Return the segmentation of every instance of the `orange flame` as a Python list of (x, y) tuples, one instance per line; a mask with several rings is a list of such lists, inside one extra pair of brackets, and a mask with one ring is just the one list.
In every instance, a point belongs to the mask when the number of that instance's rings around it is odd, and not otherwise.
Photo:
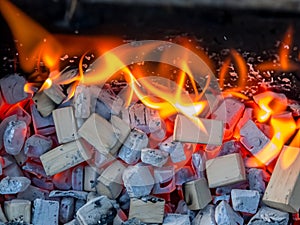
[(291, 114), (292, 113), (285, 113), (273, 116), (272, 117), (270, 123), (273, 129), (274, 133), (273, 137), (270, 141), (262, 150), (255, 154), (255, 157), (260, 160), (263, 164), (267, 165), (275, 159), (280, 153), (282, 148), (286, 142), (294, 133), (296, 129), (296, 124)]
[[(220, 88), (224, 91), (223, 95), (230, 95), (243, 99), (248, 99), (248, 97), (240, 93), (240, 91), (244, 89), (246, 85), (246, 79), (248, 75), (248, 70), (247, 65), (245, 60), (236, 50), (232, 49), (231, 49), (230, 53), (231, 53), (229, 57), (226, 58), (219, 72), (219, 82)], [(231, 88), (224, 90), (224, 85), (225, 79), (228, 76), (229, 70), (232, 60), (233, 60), (235, 65), (237, 69), (237, 73), (238, 77), (237, 87)]]
[(272, 92), (267, 91), (262, 93), (255, 96), (254, 95), (254, 100), (255, 100), (259, 107), (259, 109), (255, 111), (256, 116), (258, 121), (261, 122), (266, 122), (271, 116), (272, 115), (282, 112), (286, 109), (287, 105), (287, 100), (285, 96), (281, 94), (279, 94)]
[(17, 40), (16, 46), (18, 50), (20, 58), (20, 63), (25, 72), (32, 72), (36, 65), (37, 59), (41, 58), (45, 64), (49, 68), (53, 68), (57, 63), (62, 52), (62, 48), (60, 44), (56, 41), (54, 37), (51, 35), (43, 28), (7, 0), (0, 0), (0, 10), (2, 14), (8, 23), (11, 29), (15, 39)]
[(286, 72), (295, 70), (299, 69), (299, 65), (293, 62), (289, 59), (291, 50), (292, 49), (293, 37), (294, 29), (290, 26), (286, 32), (284, 37), (280, 44), (279, 49), (279, 60), (276, 64), (276, 62), (264, 62), (258, 65), (257, 69), (262, 71), (273, 70)]

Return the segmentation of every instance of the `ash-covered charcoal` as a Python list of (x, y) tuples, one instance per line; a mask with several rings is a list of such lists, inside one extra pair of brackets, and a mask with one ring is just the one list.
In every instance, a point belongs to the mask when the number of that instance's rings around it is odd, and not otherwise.
[(229, 140), (231, 141), (227, 141), (223, 143), (220, 149), (220, 153), (219, 151), (218, 156), (229, 155), (227, 154), (237, 153), (241, 153), (242, 147), (241, 143), (239, 141), (233, 140)]
[(228, 203), (224, 201), (222, 201), (216, 206), (215, 211), (215, 221), (218, 223), (216, 224), (221, 225), (236, 224), (243, 225), (244, 223), (244, 219), (238, 213), (234, 211)]
[(199, 178), (204, 178), (205, 176), (204, 172), (205, 168), (206, 158), (203, 153), (197, 152), (196, 152), (192, 154), (192, 167), (198, 179)]
[(22, 167), (23, 170), (32, 174), (36, 175), (38, 177), (45, 177), (47, 176), (43, 166), (39, 163), (31, 162), (32, 161), (27, 161)]
[(33, 205), (32, 223), (35, 225), (44, 225), (45, 223), (48, 225), (58, 225), (59, 219), (58, 221), (59, 215), (59, 202), (57, 201), (53, 201), (41, 199), (38, 198), (34, 200)]
[(24, 86), (26, 83), (26, 82), (25, 78), (17, 74), (12, 74), (0, 80), (0, 85), (2, 94), (5, 100), (8, 104), (14, 104), (23, 100), (27, 98), (28, 97), (27, 93), (24, 92)]
[(36, 199), (47, 199), (49, 195), (49, 191), (44, 189), (39, 188), (31, 185), (29, 185), (27, 189), (25, 191), (21, 192), (18, 193), (17, 197), (18, 199), (22, 199), (26, 200), (33, 201)]
[(154, 168), (153, 172), (154, 178), (155, 183), (153, 189), (153, 194), (157, 194), (170, 193), (175, 190), (176, 187), (175, 182), (175, 167), (173, 166), (166, 166), (164, 167), (158, 168)]
[(211, 205), (207, 205), (206, 207), (198, 212), (196, 216), (192, 221), (192, 225), (216, 225), (215, 216), (215, 206)]
[(2, 120), (0, 124), (0, 148), (1, 150), (4, 145), (4, 139), (3, 137), (7, 127), (8, 126), (10, 122), (16, 122), (17, 120), (17, 115), (15, 114), (11, 116), (9, 116), (7, 117)]
[(161, 167), (167, 162), (169, 157), (169, 153), (165, 151), (159, 150), (157, 149), (145, 148), (141, 150), (141, 161), (147, 164), (149, 164), (153, 166), (160, 167)]
[(31, 182), (28, 178), (24, 177), (9, 177), (7, 176), (0, 181), (0, 194), (14, 194), (25, 191), (27, 189)]
[(59, 211), (59, 221), (62, 223), (66, 223), (70, 221), (74, 218), (74, 210), (75, 202), (74, 198), (68, 197), (63, 197), (60, 202)]
[(80, 191), (70, 190), (68, 191), (54, 190), (50, 192), (49, 197), (70, 197), (78, 199), (85, 200), (87, 199), (88, 192)]
[(89, 225), (93, 224), (106, 225), (112, 225), (117, 212), (116, 208), (114, 206), (114, 202), (110, 200), (105, 196), (100, 196), (89, 201), (82, 207), (77, 211), (76, 216), (80, 225)]
[(170, 213), (165, 216), (163, 221), (163, 225), (190, 225), (191, 223), (188, 215), (176, 214)]
[(118, 154), (119, 159), (120, 158), (128, 164), (133, 164), (137, 163), (141, 156), (141, 150), (146, 147), (147, 147), (148, 143), (149, 140), (147, 135), (142, 131), (138, 129), (134, 128), (128, 136), (125, 141)]
[(82, 191), (83, 189), (83, 185), (84, 181), (83, 183), (84, 176), (83, 171), (84, 173), (84, 169), (83, 165), (79, 165), (74, 168), (73, 167), (72, 174), (72, 188), (73, 190)]
[(149, 195), (154, 185), (154, 179), (150, 171), (149, 167), (145, 166), (136, 165), (134, 166), (130, 166), (125, 169), (122, 176), (124, 184), (128, 193), (130, 197), (140, 197), (144, 196)]
[(266, 186), (264, 180), (263, 174), (263, 170), (261, 169), (254, 168), (250, 168), (247, 172), (248, 182), (249, 180), (249, 186), (250, 190), (256, 190), (261, 194), (263, 194), (265, 192)]
[(248, 190), (234, 189), (232, 190), (231, 191), (231, 195), (232, 205), (234, 210), (237, 211), (254, 214), (257, 210), (260, 199), (260, 196), (258, 191), (252, 190)]
[(180, 162), (186, 160), (186, 156), (184, 151), (184, 147), (182, 143), (180, 142), (173, 141), (173, 137), (171, 136), (168, 138), (160, 144), (159, 145), (160, 150), (163, 150), (169, 153), (170, 155), (171, 160), (175, 163)]
[[(34, 104), (33, 104), (30, 106), (33, 125), (34, 130), (36, 134), (45, 135), (50, 135), (56, 132), (55, 131), (55, 130), (53, 118), (52, 114), (51, 114), (47, 116), (42, 116)], [(52, 113), (52, 110), (51, 111)]]
[(4, 141), (4, 146), (7, 153), (13, 155), (17, 155), (21, 151), (24, 144), (25, 139), (27, 134), (27, 126), (25, 122), (21, 120), (16, 120), (18, 121), (10, 121), (7, 126), (4, 133), (3, 137)]
[(26, 139), (24, 146), (24, 153), (29, 157), (39, 158), (40, 156), (49, 150), (50, 150), (53, 144), (53, 142), (51, 138), (42, 136), (42, 135), (35, 134)]
[(258, 211), (251, 219), (248, 224), (249, 225), (287, 225), (289, 222), (289, 215), (287, 212), (283, 212), (275, 209), (264, 206), (262, 206)]

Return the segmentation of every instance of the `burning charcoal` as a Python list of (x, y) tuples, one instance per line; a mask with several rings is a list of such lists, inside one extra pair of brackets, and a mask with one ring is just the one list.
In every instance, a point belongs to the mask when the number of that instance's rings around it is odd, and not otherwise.
[(218, 156), (228, 155), (229, 154), (236, 153), (240, 153), (241, 149), (242, 149), (242, 147), (240, 143), (240, 142), (233, 140), (225, 142), (224, 142), (221, 147)]
[(83, 169), (84, 169), (82, 165), (80, 165), (76, 167), (72, 170), (72, 188), (73, 190), (82, 191), (83, 189)]
[(232, 98), (226, 98), (213, 114), (212, 113), (211, 118), (216, 120), (220, 120), (224, 122), (224, 130), (225, 130), (224, 134), (224, 138), (227, 139), (231, 137), (233, 133), (234, 128), (237, 123), (239, 119), (242, 115), (245, 107), (244, 104)]
[(27, 98), (28, 96), (24, 91), (24, 86), (26, 83), (26, 81), (24, 77), (20, 76), (17, 74), (13, 74), (0, 80), (0, 85), (3, 97), (8, 104), (14, 104), (18, 102)]
[(123, 188), (123, 183), (122, 176), (124, 171), (126, 167), (119, 161), (115, 161), (103, 171), (99, 177), (98, 177), (96, 186), (96, 190), (100, 195), (104, 195), (111, 199), (116, 199), (120, 194)]
[(124, 221), (127, 221), (127, 217), (124, 212), (120, 209), (118, 209), (117, 214), (113, 221), (113, 225), (123, 225)]
[(219, 195), (223, 195), (230, 194), (232, 189), (244, 189), (248, 188), (248, 183), (246, 181), (243, 181), (233, 184), (228, 185), (219, 187), (216, 188), (216, 194)]
[(58, 225), (59, 207), (59, 202), (40, 199), (36, 199), (33, 204), (33, 208), (32, 223), (35, 225), (44, 225), (45, 223), (48, 225)]
[(77, 131), (75, 119), (72, 107), (65, 107), (63, 108), (57, 109), (52, 112), (58, 141), (60, 144), (69, 142), (74, 140), (77, 139)]
[(98, 176), (97, 172), (93, 167), (89, 166), (85, 166), (84, 169), (84, 190), (87, 191), (93, 191), (97, 190), (95, 189), (96, 183), (96, 179)]
[(164, 217), (163, 224), (164, 225), (175, 225), (173, 224), (180, 225), (188, 225), (192, 224), (190, 222), (189, 216), (187, 215), (177, 214), (169, 213)]
[(197, 176), (197, 178), (203, 178), (205, 177), (204, 173), (206, 160), (204, 155), (199, 153), (193, 153), (192, 156), (192, 166), (194, 171)]
[(120, 206), (120, 208), (124, 210), (128, 210), (130, 206), (130, 196), (129, 196), (127, 191), (123, 191), (125, 192), (119, 197), (118, 202)]
[(93, 156), (95, 167), (98, 168), (104, 168), (109, 164), (116, 159), (113, 155), (109, 154), (103, 154), (98, 151), (95, 151), (94, 158)]
[(117, 142), (117, 137), (114, 129), (112, 125), (106, 120), (102, 117), (94, 113), (86, 120), (86, 121), (81, 127), (78, 131), (78, 134), (101, 153), (105, 155), (109, 153), (110, 153), (110, 151)]
[(91, 157), (91, 154), (89, 154), (89, 150), (87, 150), (88, 146), (81, 140), (77, 140), (66, 144), (61, 145), (47, 152), (40, 156), (43, 165), (46, 172), (46, 174), (50, 176), (60, 172), (66, 170), (83, 162)]
[(45, 88), (43, 91), (54, 103), (59, 104), (66, 98), (65, 94), (64, 94), (62, 89), (60, 85), (53, 83), (50, 84), (52, 85), (48, 88)]
[(72, 186), (71, 177), (71, 170), (68, 169), (68, 170), (63, 171), (54, 175), (52, 179), (52, 183), (54, 184), (57, 189), (64, 190), (70, 190)]
[(27, 200), (16, 199), (12, 199), (14, 200), (4, 202), (4, 211), (8, 221), (20, 221), (20, 218), (22, 222), (30, 223), (31, 219), (31, 202)]
[[(34, 130), (36, 134), (45, 135), (49, 135), (55, 133), (55, 130), (54, 123), (52, 115), (48, 115), (47, 117), (42, 117), (35, 106), (36, 105), (31, 105), (31, 112), (33, 124)], [(52, 113), (52, 110), (51, 111)]]
[(265, 191), (265, 183), (263, 179), (263, 171), (260, 169), (254, 168), (252, 168), (248, 170), (248, 178), (250, 190), (256, 190), (261, 194), (263, 194)]
[(288, 225), (289, 218), (289, 214), (285, 212), (284, 212), (274, 209), (264, 206), (262, 206), (258, 211), (251, 219), (248, 224), (249, 225)]
[(137, 198), (131, 198), (130, 201), (129, 219), (134, 218), (138, 218), (141, 222), (146, 223), (162, 223), (163, 221), (164, 214), (165, 200), (163, 199), (152, 196), (145, 196), (147, 197)]
[(213, 199), (213, 204), (216, 205), (221, 201), (226, 201), (228, 204), (230, 200), (230, 195), (216, 195), (218, 196), (214, 196)]
[(200, 119), (195, 117), (193, 121), (187, 117), (183, 115), (178, 114), (175, 121), (175, 125), (173, 137), (175, 141), (195, 143), (210, 144), (221, 145), (223, 140), (223, 122), (216, 120)]
[(75, 92), (74, 99), (75, 117), (78, 118), (88, 118), (90, 115), (91, 100), (90, 89), (86, 86), (82, 85), (78, 85)]
[(22, 166), (27, 161), (28, 157), (24, 152), (23, 148), (18, 154), (13, 156), (15, 159), (18, 165)]
[(6, 217), (3, 211), (1, 205), (0, 207), (0, 222), (8, 222)]
[(206, 162), (206, 166), (208, 182), (210, 188), (213, 188), (226, 185), (237, 183), (246, 180), (245, 168), (241, 156), (237, 153), (233, 153), (235, 154), (231, 154), (223, 156), (218, 157), (214, 159), (211, 159)]
[(154, 172), (154, 177), (155, 183), (153, 189), (153, 194), (157, 194), (170, 193), (175, 190), (175, 170), (174, 166), (169, 166), (165, 167), (159, 168), (154, 168), (153, 174)]
[(24, 176), (23, 172), (22, 171), (16, 163), (15, 163), (11, 164), (12, 165), (6, 167), (3, 171), (3, 173), (5, 176), (14, 177), (19, 177)]
[(73, 190), (65, 191), (58, 190), (54, 190), (50, 192), (49, 197), (70, 197), (83, 200), (86, 200), (87, 198), (88, 193), (83, 191), (77, 191)]
[(183, 167), (176, 171), (175, 175), (175, 179), (176, 185), (181, 185), (186, 182), (188, 182), (195, 179), (194, 173), (193, 172), (191, 168), (187, 166)]
[(136, 129), (133, 129), (125, 141), (118, 154), (119, 159), (120, 158), (128, 164), (135, 164), (140, 158), (141, 154), (141, 150), (146, 147), (147, 147), (148, 143), (148, 138), (146, 134), (140, 130)]
[(116, 95), (111, 91), (103, 89), (100, 89), (99, 96), (98, 94), (98, 99), (102, 101), (111, 111), (112, 114), (117, 115), (119, 114), (123, 106), (124, 101), (118, 96)]
[(47, 176), (43, 167), (43, 166), (37, 163), (28, 161), (28, 163), (27, 161), (23, 167), (22, 165), (22, 168), (23, 170), (33, 174), (39, 177), (45, 177)]
[(0, 194), (14, 194), (25, 191), (27, 189), (31, 182), (28, 178), (24, 177), (10, 177), (6, 176), (8, 177), (3, 178), (0, 183)]
[(200, 179), (187, 182), (183, 184), (183, 187), (184, 199), (188, 206), (190, 210), (197, 210), (205, 208), (207, 205), (212, 199), (212, 198), (207, 182), (205, 178), (200, 178)]
[(80, 225), (101, 224), (112, 224), (113, 220), (117, 214), (117, 210), (115, 209), (113, 204), (111, 200), (104, 196), (100, 196), (88, 202), (82, 207), (77, 211), (76, 215)]
[(15, 164), (15, 159), (10, 155), (6, 154), (8, 155), (0, 156), (0, 162), (3, 169), (13, 164), (14, 162)]
[(99, 115), (107, 120), (110, 120), (111, 116), (111, 111), (102, 101), (98, 100), (96, 100), (95, 105), (93, 112), (97, 113)]
[(149, 168), (145, 166), (141, 166), (135, 165), (137, 166), (130, 166), (125, 169), (122, 176), (124, 184), (130, 197), (140, 197), (144, 196), (149, 195), (154, 185), (154, 180), (151, 173), (150, 172)]
[(4, 142), (4, 146), (7, 153), (12, 155), (16, 155), (21, 151), (26, 137), (27, 131), (27, 126), (25, 122), (20, 120), (16, 120), (18, 121), (13, 121), (9, 122), (7, 127), (6, 128), (3, 136)]
[(232, 205), (234, 210), (237, 211), (254, 214), (257, 210), (260, 199), (259, 191), (249, 190), (233, 189), (231, 192)]
[[(254, 156), (258, 157), (262, 154), (258, 154), (270, 140), (265, 136), (263, 132), (258, 129), (255, 123), (251, 120), (250, 120), (241, 128), (240, 133), (241, 136), (240, 141), (245, 147), (247, 150), (251, 152)], [(274, 158), (272, 158), (269, 162), (265, 163), (267, 164), (271, 162)], [(260, 160), (259, 157), (258, 160)]]
[(53, 180), (49, 180), (46, 178), (41, 178), (33, 177), (32, 180), (32, 184), (33, 184), (38, 187), (42, 189), (49, 190), (53, 190), (54, 188)]
[(4, 139), (3, 137), (6, 130), (6, 129), (10, 123), (11, 122), (16, 122), (17, 120), (17, 115), (13, 115), (8, 117), (7, 117), (2, 120), (0, 124), (0, 148), (1, 150), (4, 145)]
[(263, 201), (266, 205), (288, 212), (295, 213), (299, 211), (300, 205), (299, 191), (300, 173), (300, 148), (287, 146), (285, 146), (282, 150), (278, 159), (263, 197)]
[(44, 117), (48, 117), (52, 112), (55, 108), (56, 106), (54, 102), (43, 92), (37, 92), (33, 98), (34, 103), (35, 101), (35, 106), (34, 106), (39, 113)]
[(186, 156), (185, 156), (183, 144), (180, 142), (173, 141), (173, 137), (171, 135), (170, 137), (160, 144), (159, 147), (160, 149), (165, 151), (169, 153), (170, 155), (171, 160), (175, 163), (180, 162), (186, 160)]
[(59, 210), (59, 221), (62, 223), (66, 223), (70, 221), (74, 216), (74, 198), (63, 197), (61, 200)]
[(215, 221), (218, 223), (216, 224), (221, 225), (236, 224), (243, 225), (244, 223), (244, 221), (242, 217), (237, 213), (233, 211), (233, 210), (227, 202), (223, 201), (221, 201), (217, 206), (215, 210)]
[(215, 209), (213, 205), (207, 205), (205, 208), (199, 211), (194, 219), (193, 218), (192, 225), (217, 225), (215, 219)]
[(49, 138), (45, 137), (41, 135), (36, 134), (34, 135), (33, 135), (26, 140), (24, 147), (24, 153), (29, 157), (39, 158), (40, 156), (46, 152), (51, 149), (52, 145), (52, 140)]
[(149, 164), (157, 167), (161, 167), (166, 163), (168, 159), (169, 153), (166, 152), (161, 150), (153, 149), (149, 148), (145, 148), (141, 150), (141, 161), (147, 164)]
[[(240, 129), (250, 120), (252, 119), (253, 113), (253, 108), (246, 108), (244, 111), (243, 116), (242, 116), (237, 124), (235, 130), (236, 128), (235, 137), (237, 138), (239, 138)], [(237, 137), (236, 137), (236, 133), (239, 136)]]
[(21, 192), (18, 193), (17, 198), (19, 199), (23, 199), (31, 201), (34, 201), (36, 199), (44, 199), (48, 198), (49, 192), (49, 191), (43, 189), (30, 185), (29, 186), (25, 191)]
[(289, 101), (288, 106), (290, 110), (291, 112), (292, 110), (292, 115), (295, 117), (299, 117), (300, 115), (300, 103), (297, 101)]

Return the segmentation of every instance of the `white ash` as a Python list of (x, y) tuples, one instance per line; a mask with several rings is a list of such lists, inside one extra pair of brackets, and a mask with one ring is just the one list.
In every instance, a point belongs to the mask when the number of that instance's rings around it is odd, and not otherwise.
[(25, 191), (27, 189), (31, 182), (28, 178), (24, 177), (10, 177), (6, 176), (8, 177), (3, 178), (0, 183), (0, 194), (14, 194)]
[(188, 215), (176, 214), (172, 213), (168, 213), (165, 217), (163, 221), (163, 225), (190, 225), (191, 223)]
[(237, 224), (242, 225), (244, 224), (244, 220), (237, 212), (233, 211), (233, 210), (229, 204), (225, 201), (221, 201), (216, 207), (215, 212), (215, 221), (218, 223), (216, 224), (220, 225)]
[(289, 214), (285, 212), (280, 211), (275, 209), (264, 206), (262, 206), (258, 211), (251, 219), (248, 224), (249, 225), (288, 225), (289, 219)]
[(196, 216), (192, 221), (192, 225), (217, 225), (217, 224), (215, 220), (215, 206), (211, 205), (207, 205), (206, 207), (198, 212)]
[(166, 152), (161, 150), (148, 148), (145, 148), (141, 150), (141, 161), (147, 164), (149, 164), (157, 167), (161, 167), (166, 163), (168, 159), (169, 153)]
[(6, 128), (3, 136), (4, 142), (4, 146), (7, 153), (13, 155), (17, 155), (22, 149), (26, 137), (27, 131), (27, 125), (24, 121), (18, 120), (16, 121), (11, 121), (9, 122), (7, 127)]
[(130, 197), (140, 197), (149, 195), (154, 185), (154, 179), (148, 167), (146, 166), (141, 166), (138, 165), (134, 166), (130, 166), (125, 169), (122, 176), (124, 184), (128, 193)]
[(234, 210), (237, 211), (254, 214), (255, 213), (256, 213), (259, 203), (260, 199), (260, 195), (258, 191), (254, 190), (246, 190), (238, 189), (235, 189), (231, 190), (231, 195), (232, 205)]
[(24, 146), (24, 153), (29, 157), (38, 157), (45, 153), (46, 152), (51, 149), (53, 143), (51, 139), (52, 138), (45, 137), (41, 135), (35, 134), (26, 139)]
[(182, 143), (180, 142), (173, 141), (173, 137), (171, 136), (168, 138), (159, 145), (159, 149), (168, 152), (170, 155), (171, 160), (175, 163), (180, 162), (186, 160), (186, 156), (184, 151), (184, 147)]

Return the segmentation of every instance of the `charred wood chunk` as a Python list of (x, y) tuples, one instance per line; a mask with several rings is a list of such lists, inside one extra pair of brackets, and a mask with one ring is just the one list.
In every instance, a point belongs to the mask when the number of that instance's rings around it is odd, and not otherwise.
[(27, 200), (13, 199), (14, 200), (4, 202), (4, 211), (7, 217), (8, 221), (15, 221), (29, 223), (31, 222), (31, 202)]
[(16, 120), (18, 121), (10, 121), (7, 126), (4, 133), (3, 137), (4, 141), (4, 145), (5, 149), (8, 154), (15, 155), (19, 154), (22, 149), (27, 133), (27, 126), (25, 122), (20, 120)]
[(27, 98), (28, 96), (24, 91), (24, 86), (26, 83), (26, 82), (25, 78), (17, 74), (13, 74), (0, 80), (0, 85), (3, 97), (8, 104), (14, 104)]
[(35, 225), (44, 225), (45, 223), (48, 225), (58, 225), (59, 209), (59, 203), (58, 201), (54, 201), (39, 199), (35, 199), (33, 205), (33, 210), (32, 223)]

